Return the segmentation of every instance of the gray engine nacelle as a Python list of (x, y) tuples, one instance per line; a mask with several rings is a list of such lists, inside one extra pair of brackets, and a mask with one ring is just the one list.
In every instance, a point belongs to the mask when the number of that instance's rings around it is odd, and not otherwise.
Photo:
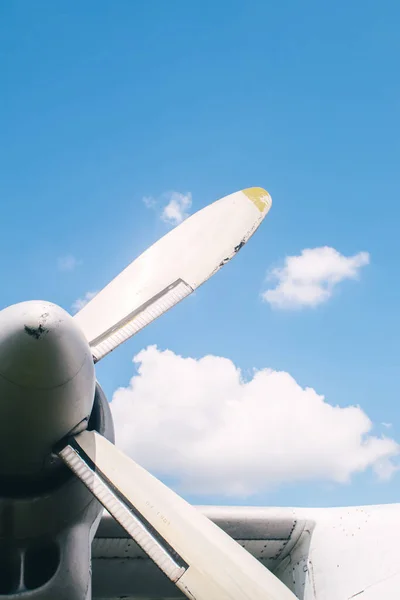
[[(54, 456), (54, 464), (45, 479), (37, 481), (21, 478), (0, 477), (0, 599), (53, 600), (89, 600), (91, 596), (91, 543), (102, 515), (102, 507), (75, 475)], [(97, 431), (114, 443), (114, 429), (110, 408), (106, 397), (100, 386), (96, 383), (94, 402), (87, 429)]]

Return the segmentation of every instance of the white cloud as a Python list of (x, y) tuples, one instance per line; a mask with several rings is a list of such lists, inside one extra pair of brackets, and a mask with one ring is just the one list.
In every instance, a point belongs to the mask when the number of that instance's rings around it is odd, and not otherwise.
[(77, 312), (80, 310), (91, 300), (97, 295), (98, 291), (89, 291), (84, 295), (85, 296), (74, 301), (71, 307), (73, 312)]
[(352, 256), (346, 257), (333, 248), (329, 247), (319, 247), (312, 249), (304, 249), (299, 256), (287, 256), (283, 267), (274, 269), (269, 274), (269, 278), (277, 282), (276, 287), (266, 291), (262, 294), (263, 299), (275, 307), (283, 309), (294, 309), (309, 306), (314, 307), (328, 300), (337, 284), (346, 279), (356, 279), (361, 268), (369, 263), (369, 253), (361, 252)]
[(185, 194), (175, 191), (166, 192), (158, 198), (155, 198), (151, 196), (146, 196), (142, 199), (146, 207), (150, 209), (157, 210), (161, 219), (165, 222), (175, 226), (179, 224), (189, 216), (189, 212), (192, 204), (192, 196), (190, 192)]
[(146, 196), (142, 198), (142, 200), (146, 207), (147, 208), (151, 209), (156, 208), (157, 205), (157, 201), (154, 197), (150, 196)]
[(58, 269), (65, 272), (69, 271), (73, 271), (76, 267), (83, 263), (74, 256), (70, 254), (59, 258), (58, 261)]
[(191, 193), (184, 194), (177, 192), (172, 192), (169, 199), (168, 204), (164, 208), (161, 217), (164, 221), (169, 223), (173, 225), (178, 225), (185, 219), (189, 216), (188, 210), (190, 210), (192, 203), (192, 198)]
[(118, 389), (113, 396), (111, 407), (115, 422), (118, 446), (149, 470), (160, 476), (172, 476), (181, 490), (202, 494), (218, 493), (229, 496), (248, 496), (285, 482), (313, 480), (328, 480), (341, 483), (348, 482), (353, 474), (371, 467), (381, 480), (390, 477), (396, 469), (393, 459), (399, 452), (400, 447), (392, 438), (371, 436), (372, 422), (358, 406), (341, 407), (330, 404), (312, 388), (302, 388), (289, 373), (266, 369), (255, 372), (251, 380), (243, 380), (240, 370), (228, 359), (215, 356), (206, 356), (198, 360), (179, 356), (168, 350), (162, 352), (152, 345), (133, 358), (137, 370), (128, 387)]

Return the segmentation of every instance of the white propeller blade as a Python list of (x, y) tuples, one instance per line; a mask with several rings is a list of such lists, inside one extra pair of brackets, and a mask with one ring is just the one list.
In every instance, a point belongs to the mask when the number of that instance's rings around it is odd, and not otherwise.
[(90, 344), (95, 361), (99, 360), (152, 321), (175, 305), (208, 279), (233, 257), (254, 233), (271, 207), (271, 198), (263, 188), (249, 188), (224, 197), (196, 213), (155, 243), (133, 262), (99, 293), (74, 317), (84, 332)]
[(216, 525), (96, 432), (85, 431), (68, 441), (59, 454), (66, 463), (149, 556), (188, 598), (199, 600), (296, 600), (291, 591), (260, 563)]

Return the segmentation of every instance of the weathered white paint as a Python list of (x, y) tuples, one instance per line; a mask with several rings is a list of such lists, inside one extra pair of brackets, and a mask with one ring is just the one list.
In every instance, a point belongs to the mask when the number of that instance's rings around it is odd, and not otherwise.
[(95, 372), (90, 348), (82, 332), (68, 313), (60, 307), (52, 303), (43, 301), (27, 301), (10, 306), (0, 311), (0, 457), (0, 476), (23, 477), (41, 477), (50, 465), (48, 458), (54, 445), (87, 417), (92, 410), (95, 387)]
[[(295, 600), (292, 592), (258, 561), (222, 530), (195, 508), (189, 504), (97, 433), (86, 431), (75, 437), (77, 444), (95, 464), (100, 476), (107, 479), (133, 506), (138, 512), (187, 563), (186, 570), (174, 583), (187, 597), (197, 600)], [(106, 496), (96, 492), (96, 488), (86, 477), (81, 475), (78, 469), (73, 469), (76, 473), (121, 524), (126, 527), (123, 506), (119, 507), (107, 502)], [(141, 546), (141, 533), (136, 540)]]
[(227, 196), (209, 205), (189, 218), (158, 241), (133, 262), (87, 304), (74, 318), (83, 330), (95, 357), (98, 360), (181, 300), (208, 279), (233, 257), (248, 240), (258, 227), (270, 209), (271, 199), (268, 193), (261, 188), (250, 188)]
[(400, 597), (399, 581), (400, 571), (400, 553), (397, 524), (400, 518), (400, 504), (363, 507), (314, 509), (298, 509), (294, 512), (297, 518), (308, 521), (302, 536), (288, 558), (284, 560), (275, 572), (302, 600), (332, 600), (358, 598), (362, 600), (394, 600)]
[[(398, 543), (398, 523), (400, 519), (400, 504), (361, 507), (316, 509), (310, 508), (216, 507), (198, 507), (201, 511), (221, 527), (269, 568), (302, 600), (398, 600), (400, 596), (400, 547)], [(93, 588), (95, 600), (115, 600), (123, 595), (128, 600), (155, 600), (183, 598), (176, 594), (170, 583), (149, 561), (137, 556), (131, 546), (129, 558), (123, 558), (128, 541), (122, 529), (108, 517), (104, 517), (93, 545)], [(258, 541), (257, 552), (252, 544), (257, 537)], [(115, 551), (118, 543), (121, 551)]]

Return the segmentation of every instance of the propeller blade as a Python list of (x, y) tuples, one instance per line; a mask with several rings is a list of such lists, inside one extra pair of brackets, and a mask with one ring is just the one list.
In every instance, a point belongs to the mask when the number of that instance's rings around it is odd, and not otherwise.
[(227, 196), (211, 204), (193, 215), (159, 240), (135, 260), (74, 316), (89, 341), (95, 363), (151, 322), (189, 295), (223, 266), (241, 249), (258, 227), (270, 208), (272, 199), (263, 188), (250, 188)]
[(179, 589), (189, 598), (199, 600), (296, 600), (291, 591), (258, 561), (216, 525), (148, 472), (125, 455), (97, 432), (86, 431), (69, 439), (66, 444), (58, 453), (63, 460), (138, 544)]

